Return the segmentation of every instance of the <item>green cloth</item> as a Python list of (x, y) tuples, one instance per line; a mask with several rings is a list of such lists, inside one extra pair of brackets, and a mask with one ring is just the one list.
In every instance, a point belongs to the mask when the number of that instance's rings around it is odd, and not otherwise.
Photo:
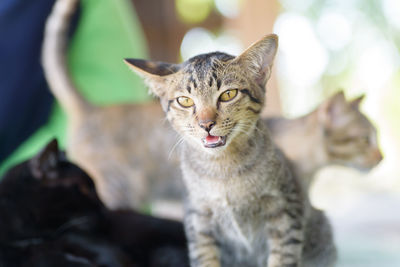
[[(82, 10), (78, 27), (69, 45), (68, 62), (71, 75), (80, 92), (92, 103), (101, 104), (144, 101), (150, 98), (140, 78), (133, 74), (123, 62), (123, 58), (132, 57), (145, 58), (147, 54), (143, 35), (138, 20), (129, 0), (82, 0)], [(48, 123), (40, 128), (27, 140), (19, 146), (9, 158), (4, 161), (0, 168), (0, 176), (10, 167), (33, 156), (53, 138), (57, 138), (61, 148), (65, 148), (67, 120), (59, 105), (55, 103)]]

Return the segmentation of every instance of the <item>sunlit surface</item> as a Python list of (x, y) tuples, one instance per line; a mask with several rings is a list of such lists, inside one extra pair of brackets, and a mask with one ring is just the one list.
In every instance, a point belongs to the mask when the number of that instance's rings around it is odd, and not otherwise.
[(183, 60), (186, 60), (194, 55), (199, 54), (205, 53), (211, 51), (214, 47), (213, 37), (210, 32), (203, 28), (193, 28), (185, 34), (182, 42), (180, 52), (181, 50), (181, 56)]
[(301, 11), (305, 11), (310, 8), (315, 1), (319, 1), (317, 0), (301, 0), (303, 1), (295, 0), (280, 0), (280, 2), (285, 10)]
[(217, 9), (220, 13), (226, 17), (231, 18), (232, 18), (236, 17), (239, 13), (242, 0), (215, 0), (215, 5)]
[(226, 32), (219, 34), (221, 35), (216, 36), (209, 31), (203, 28), (193, 28), (185, 34), (181, 46), (181, 56), (184, 61), (196, 55), (205, 53), (218, 51), (227, 53), (233, 55), (237, 55), (241, 52), (243, 48), (239, 40), (232, 35)]
[(371, 43), (359, 52), (356, 68), (356, 83), (363, 87), (369, 89), (373, 89), (377, 90), (385, 85), (389, 80), (398, 66), (398, 56), (396, 52), (391, 44), (383, 40), (376, 40), (375, 42)]
[[(313, 105), (318, 99), (312, 99), (312, 94), (307, 97), (308, 91), (315, 95), (310, 89), (316, 86), (327, 65), (329, 58), (326, 50), (318, 39), (309, 20), (303, 16), (298, 15), (294, 13), (283, 13), (278, 18), (275, 24), (274, 30), (279, 36), (280, 47), (279, 54), (277, 61), (277, 67), (278, 77), (282, 86), (281, 94), (283, 99), (288, 101), (283, 105), (292, 107), (286, 111), (293, 114), (304, 113), (309, 109), (309, 104)], [(306, 101), (297, 101), (300, 99), (309, 99)]]
[(396, 27), (399, 29), (400, 29), (400, 1), (398, 0), (382, 0), (383, 10), (385, 15), (389, 21), (391, 23)]
[(352, 35), (352, 31), (350, 23), (346, 17), (338, 12), (333, 10), (328, 10), (321, 14), (320, 18), (317, 23), (317, 31), (320, 38), (324, 45), (328, 48), (332, 50), (338, 50), (343, 48), (348, 45), (351, 39)]
[(274, 30), (279, 36), (280, 40), (280, 57), (282, 69), (279, 71), (285, 72), (285, 79), (288, 79), (292, 85), (304, 87), (313, 85), (317, 82), (324, 71), (328, 60), (328, 55), (325, 49), (317, 38), (310, 22), (304, 17), (289, 13), (284, 13), (277, 18)]

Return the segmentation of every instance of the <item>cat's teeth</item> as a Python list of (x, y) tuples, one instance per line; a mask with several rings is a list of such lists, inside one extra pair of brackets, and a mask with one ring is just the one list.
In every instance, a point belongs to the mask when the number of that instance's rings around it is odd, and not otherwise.
[(202, 141), (205, 147), (210, 148), (212, 148), (225, 145), (226, 136), (218, 136), (208, 135), (208, 136), (202, 139)]

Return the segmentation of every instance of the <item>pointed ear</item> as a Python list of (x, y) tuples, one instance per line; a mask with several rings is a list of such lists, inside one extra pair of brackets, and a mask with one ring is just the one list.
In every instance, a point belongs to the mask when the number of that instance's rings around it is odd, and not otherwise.
[(340, 105), (346, 103), (345, 96), (343, 90), (340, 90), (328, 99), (328, 103), (329, 101), (330, 103)]
[(350, 102), (351, 107), (357, 110), (359, 110), (359, 107), (361, 103), (365, 97), (365, 94), (362, 94), (362, 95), (358, 97)]
[(345, 98), (343, 91), (339, 91), (339, 92), (335, 94), (329, 98), (323, 103), (319, 106), (318, 111), (318, 117), (324, 126), (329, 127), (339, 126), (343, 124), (347, 120), (348, 116), (346, 116), (346, 111), (348, 111), (348, 105)]
[(40, 152), (29, 161), (29, 165), (31, 172), (35, 178), (40, 179), (48, 178), (53, 179), (58, 176), (57, 167), (60, 160), (60, 153), (58, 147), (58, 143), (56, 139), (51, 140)]
[(142, 77), (143, 77), (151, 92), (155, 94), (156, 96), (161, 97), (165, 94), (166, 87), (164, 85), (165, 81), (164, 77), (176, 73), (180, 69), (180, 65), (154, 61), (139, 59), (124, 59), (124, 61), (129, 67), (132, 70)]
[(265, 85), (270, 76), (273, 63), (277, 51), (278, 45), (278, 36), (274, 34), (271, 34), (264, 37), (260, 40), (253, 44), (234, 60), (244, 67), (243, 68), (250, 71), (249, 75), (252, 75), (258, 84), (265, 90)]

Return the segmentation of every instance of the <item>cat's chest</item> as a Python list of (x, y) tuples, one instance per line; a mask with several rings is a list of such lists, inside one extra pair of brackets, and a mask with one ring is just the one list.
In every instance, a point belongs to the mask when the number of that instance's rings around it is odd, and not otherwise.
[(245, 251), (250, 252), (252, 251), (261, 244), (265, 243), (265, 221), (261, 220), (262, 214), (261, 207), (255, 202), (252, 203), (248, 201), (239, 205), (230, 203), (228, 199), (221, 199), (219, 203), (215, 204), (211, 207), (213, 216), (212, 217), (212, 222), (216, 238), (222, 243), (243, 248)]
[(258, 222), (266, 211), (262, 206), (262, 197), (271, 194), (276, 190), (269, 180), (267, 175), (256, 171), (250, 171), (244, 174), (232, 171), (229, 175), (220, 171), (215, 171), (208, 175), (202, 175), (195, 171), (195, 169), (189, 167), (185, 169), (183, 173), (188, 190), (192, 203), (201, 203), (210, 208), (214, 214), (213, 219), (215, 223), (223, 228), (231, 229), (236, 232), (238, 227), (248, 234), (258, 227)]
[[(262, 185), (256, 186), (248, 180), (238, 176), (232, 177), (228, 180), (223, 180), (218, 177), (198, 177), (197, 179), (191, 176), (191, 181), (186, 181), (187, 188), (192, 199), (197, 203), (206, 203), (210, 206), (222, 211), (226, 208), (229, 208), (232, 212), (240, 214), (246, 211), (246, 207), (252, 205), (249, 203), (256, 202), (255, 199), (261, 192)], [(244, 208), (244, 211), (240, 210)]]

